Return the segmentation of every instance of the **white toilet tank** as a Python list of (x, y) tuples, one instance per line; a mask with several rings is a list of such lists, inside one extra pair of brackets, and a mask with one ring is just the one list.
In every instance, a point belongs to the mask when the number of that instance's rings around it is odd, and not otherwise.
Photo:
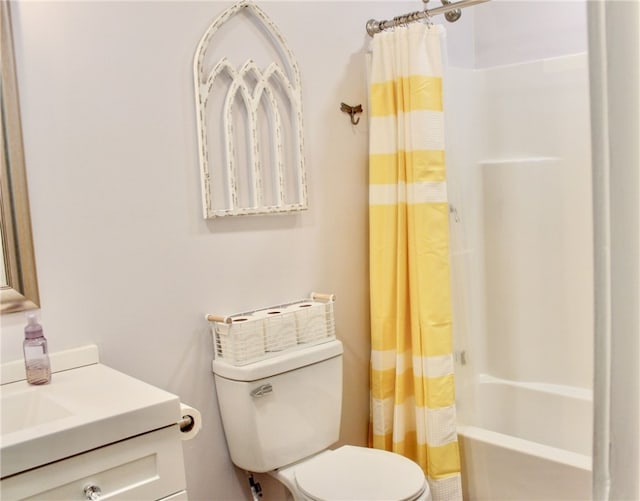
[(218, 400), (228, 447), (233, 463), (239, 467), (252, 472), (266, 472), (292, 463), (326, 449), (338, 440), (341, 416), (342, 388), (342, 343), (336, 339), (324, 343), (284, 353), (280, 356), (242, 366), (235, 366), (216, 360), (213, 365)]

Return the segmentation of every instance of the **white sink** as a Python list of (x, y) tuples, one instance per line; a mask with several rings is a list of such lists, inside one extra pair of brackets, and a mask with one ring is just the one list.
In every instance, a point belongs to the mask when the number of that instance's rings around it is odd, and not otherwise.
[(95, 363), (57, 372), (52, 358), (54, 373), (50, 384), (32, 387), (23, 380), (0, 385), (1, 424), (0, 429), (1, 478), (153, 430), (176, 424), (181, 414), (179, 398), (176, 396), (98, 363), (96, 358)]
[(0, 431), (2, 436), (61, 419), (72, 415), (71, 411), (58, 403), (35, 388), (27, 388), (24, 392), (12, 394), (5, 396), (3, 391), (2, 406), (0, 412)]

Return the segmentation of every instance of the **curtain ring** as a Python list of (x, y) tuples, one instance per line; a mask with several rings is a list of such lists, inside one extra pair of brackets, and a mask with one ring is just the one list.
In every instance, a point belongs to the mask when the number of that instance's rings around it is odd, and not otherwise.
[(429, 12), (425, 9), (425, 18), (428, 28), (432, 28), (434, 25), (432, 18)]

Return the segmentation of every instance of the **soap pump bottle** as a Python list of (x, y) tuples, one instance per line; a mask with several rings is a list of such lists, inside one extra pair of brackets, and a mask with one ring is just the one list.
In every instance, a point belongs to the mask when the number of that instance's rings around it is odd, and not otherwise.
[(44, 336), (42, 327), (38, 322), (35, 314), (31, 313), (27, 315), (28, 323), (25, 329), (25, 337), (23, 345), (24, 356), (27, 381), (29, 384), (40, 385), (49, 383), (51, 379), (50, 363), (48, 354), (47, 341)]

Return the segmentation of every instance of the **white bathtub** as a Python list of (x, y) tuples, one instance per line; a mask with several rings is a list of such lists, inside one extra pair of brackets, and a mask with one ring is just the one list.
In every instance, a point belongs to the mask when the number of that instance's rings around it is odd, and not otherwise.
[(465, 500), (516, 501), (532, 500), (553, 501), (574, 499), (583, 501), (591, 498), (592, 397), (588, 390), (552, 385), (512, 382), (483, 375), (479, 379), (476, 389), (477, 421), (472, 425), (458, 426), (461, 450)]

